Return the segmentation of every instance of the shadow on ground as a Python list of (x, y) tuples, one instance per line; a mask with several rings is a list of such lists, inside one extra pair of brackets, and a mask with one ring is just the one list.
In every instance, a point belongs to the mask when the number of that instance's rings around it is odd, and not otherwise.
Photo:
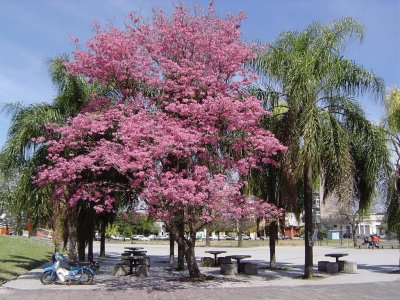
[[(0, 282), (9, 280), (14, 278), (26, 272), (44, 264), (47, 261), (43, 260), (39, 260), (24, 256), (16, 255), (10, 255), (10, 259), (2, 259), (0, 266)], [(12, 270), (6, 268), (12, 264), (13, 268)]]
[[(95, 276), (94, 284), (90, 286), (78, 286), (75, 288), (94, 290), (100, 289), (106, 291), (122, 291), (132, 289), (136, 289), (144, 291), (148, 293), (160, 291), (161, 292), (177, 291), (177, 290), (205, 288), (209, 289), (225, 287), (239, 287), (248, 286), (255, 282), (262, 286), (266, 282), (274, 284), (274, 281), (295, 279), (299, 279), (303, 276), (304, 269), (303, 265), (290, 263), (279, 263), (277, 269), (270, 269), (268, 262), (261, 260), (247, 260), (247, 261), (256, 263), (260, 266), (259, 271), (257, 276), (250, 276), (241, 274), (234, 276), (226, 276), (220, 274), (220, 269), (216, 267), (207, 268), (205, 267), (199, 267), (202, 273), (212, 279), (201, 281), (190, 281), (188, 271), (178, 271), (174, 270), (175, 265), (168, 264), (168, 257), (151, 255), (151, 265), (148, 277), (142, 278), (131, 275), (118, 277), (113, 275), (114, 267), (117, 263), (120, 263), (120, 253), (113, 252), (109, 252), (107, 258), (99, 258), (95, 259), (102, 265)], [(39, 280), (41, 275), (41, 270), (35, 270), (23, 276), (26, 279), (33, 279), (37, 289), (65, 289), (72, 288), (65, 285), (59, 284), (48, 286), (42, 286)], [(359, 265), (359, 269), (367, 269), (374, 272), (389, 273), (394, 270), (394, 266), (379, 266)], [(331, 276), (321, 274), (315, 270), (315, 274), (321, 279)]]
[(390, 265), (375, 265), (361, 264), (357, 264), (357, 268), (359, 269), (363, 269), (378, 273), (392, 273), (393, 271), (398, 269), (398, 266)]
[(201, 272), (205, 275), (212, 278), (211, 280), (195, 281), (195, 282), (188, 280), (189, 275), (187, 271), (182, 272), (173, 270), (174, 266), (168, 264), (168, 256), (151, 256), (151, 266), (148, 278), (142, 278), (132, 275), (117, 277), (112, 275), (114, 266), (120, 262), (119, 254), (115, 253), (109, 253), (108, 259), (100, 260), (101, 267), (95, 278), (95, 283), (110, 291), (118, 290), (137, 289), (143, 289), (149, 291), (168, 291), (191, 288), (212, 288), (220, 287), (227, 284), (232, 285), (238, 284), (241, 286), (246, 283), (256, 280), (261, 282), (268, 281), (268, 282), (284, 278), (298, 278), (302, 276), (303, 272), (303, 266), (290, 264), (280, 264), (278, 269), (269, 269), (267, 263), (264, 261), (248, 260), (260, 265), (259, 274), (256, 276), (252, 276), (240, 274), (236, 276), (226, 276), (220, 274), (220, 269), (216, 267), (209, 268), (201, 267)]

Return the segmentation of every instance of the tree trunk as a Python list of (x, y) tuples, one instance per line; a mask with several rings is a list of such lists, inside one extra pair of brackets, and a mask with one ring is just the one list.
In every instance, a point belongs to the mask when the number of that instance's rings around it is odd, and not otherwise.
[(186, 258), (186, 261), (190, 277), (191, 278), (195, 278), (199, 279), (202, 278), (195, 256), (195, 251), (194, 253), (195, 246), (195, 242), (196, 232), (192, 233), (190, 233), (190, 239), (183, 239), (184, 243), (183, 244), (184, 254)]
[(357, 225), (352, 227), (353, 228), (352, 232), (353, 242), (353, 246), (356, 247), (357, 245), (357, 240), (356, 235)]
[[(185, 254), (184, 245), (182, 244), (178, 244), (178, 261), (177, 270), (179, 271), (183, 271), (185, 267), (184, 264)], [(184, 229), (184, 225), (183, 220), (178, 224), (178, 230), (179, 238), (183, 240), (185, 240), (184, 234), (185, 235)]]
[(67, 218), (63, 220), (64, 228), (62, 235), (63, 243), (63, 250), (66, 251), (67, 251), (68, 242), (69, 238), (69, 233), (68, 218)]
[(307, 160), (304, 165), (304, 202), (305, 224), (305, 255), (304, 278), (313, 278), (313, 243), (312, 239), (313, 233), (312, 207), (312, 170), (311, 166)]
[[(279, 222), (275, 221), (271, 223), (270, 223), (268, 227), (269, 244), (270, 260), (270, 268), (275, 269), (276, 267), (276, 248), (278, 233), (278, 223)], [(275, 171), (272, 171), (272, 172), (271, 176), (269, 176), (267, 181), (269, 193), (270, 202), (278, 206), (278, 199), (281, 199), (277, 196), (276, 185), (276, 181), (277, 175)]]
[[(175, 224), (171, 224), (170, 229), (170, 233), (178, 245), (178, 251), (180, 246), (183, 251), (183, 255), (181, 256), (186, 258), (187, 267), (189, 272), (190, 278), (197, 279), (202, 278), (199, 268), (197, 264), (194, 251), (195, 247), (196, 232), (190, 232), (190, 237), (186, 238), (179, 233), (179, 225)], [(178, 259), (179, 261), (179, 256)]]
[(68, 231), (67, 228), (65, 220), (65, 214), (62, 209), (61, 204), (57, 204), (59, 205), (56, 205), (54, 210), (52, 219), (54, 220), (53, 240), (55, 248), (55, 252), (58, 252), (62, 250), (61, 247), (62, 244), (65, 252), (67, 243), (65, 240), (65, 236), (67, 241), (69, 236), (64, 233)]
[[(400, 250), (400, 239), (398, 236), (399, 248)], [(400, 255), (399, 257), (399, 271), (400, 269)]]
[(92, 238), (89, 242), (88, 240), (88, 261), (93, 261), (94, 257), (93, 252), (93, 235)]
[(79, 261), (85, 261), (86, 255), (85, 256), (86, 240), (86, 229), (87, 231), (86, 225), (87, 225), (85, 221), (85, 210), (84, 205), (79, 205), (81, 206), (77, 209), (78, 211), (77, 232), (78, 251), (78, 255)]
[(69, 235), (68, 239), (69, 245), (68, 249), (69, 253), (69, 259), (74, 262), (78, 261), (77, 250), (77, 227), (76, 210), (74, 209), (69, 213), (68, 222), (68, 231)]
[(169, 264), (174, 264), (174, 240), (172, 236), (173, 235), (170, 235), (169, 240), (170, 243), (169, 244), (170, 247), (168, 248), (170, 249), (169, 254)]
[(90, 206), (90, 210), (88, 212), (88, 219), (89, 217), (88, 223), (88, 227), (89, 227), (86, 233), (86, 241), (88, 248), (88, 261), (93, 261), (94, 256), (93, 253), (93, 242), (95, 235), (95, 213), (92, 206)]
[(243, 231), (241, 226), (239, 224), (238, 226), (238, 247), (243, 247), (243, 241), (242, 237)]
[(270, 268), (275, 269), (276, 267), (276, 251), (275, 247), (276, 245), (276, 241), (278, 229), (277, 222), (275, 221), (269, 225), (269, 238), (270, 258)]
[(81, 237), (79, 237), (78, 240), (78, 257), (79, 261), (85, 261), (86, 256), (85, 251), (86, 246), (85, 239)]
[(210, 241), (210, 235), (209, 228), (206, 228), (206, 242), (205, 246), (209, 246), (207, 247), (211, 246)]
[(106, 257), (105, 252), (105, 240), (106, 226), (106, 222), (104, 219), (101, 221), (100, 232), (100, 250), (99, 257), (105, 258)]
[(184, 271), (185, 268), (184, 263), (185, 259), (185, 255), (184, 246), (178, 244), (178, 259), (177, 270), (180, 271)]

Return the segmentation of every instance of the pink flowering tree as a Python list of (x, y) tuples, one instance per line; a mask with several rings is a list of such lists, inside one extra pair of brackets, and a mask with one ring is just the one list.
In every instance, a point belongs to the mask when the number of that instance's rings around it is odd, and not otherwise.
[[(117, 28), (97, 29), (97, 33), (87, 42), (85, 50), (77, 46), (74, 61), (67, 64), (71, 74), (85, 75), (90, 82), (96, 82), (115, 91), (109, 101), (93, 96), (94, 104), (79, 115), (69, 120), (67, 126), (50, 129), (59, 134), (59, 139), (47, 141), (49, 165), (43, 166), (37, 180), (40, 184), (51, 183), (56, 186), (55, 197), (67, 197), (72, 206), (78, 201), (92, 201), (97, 212), (113, 210), (117, 193), (127, 189), (132, 191), (133, 198), (146, 202), (149, 214), (164, 221), (168, 226), (174, 239), (184, 250), (190, 276), (194, 278), (201, 277), (194, 254), (196, 232), (216, 218), (239, 218), (251, 214), (274, 218), (280, 213), (275, 206), (266, 204), (260, 199), (243, 194), (247, 183), (243, 180), (253, 168), (261, 168), (266, 164), (275, 164), (273, 157), (285, 149), (273, 135), (260, 127), (260, 123), (267, 115), (259, 101), (244, 91), (256, 79), (251, 69), (245, 68), (244, 64), (254, 57), (252, 46), (241, 41), (240, 25), (243, 20), (243, 15), (220, 18), (211, 9), (191, 14), (187, 7), (180, 5), (170, 17), (161, 11), (155, 12), (152, 22), (146, 23), (134, 13), (130, 15), (131, 23), (122, 30)], [(184, 223), (190, 234), (186, 237), (180, 229)]]

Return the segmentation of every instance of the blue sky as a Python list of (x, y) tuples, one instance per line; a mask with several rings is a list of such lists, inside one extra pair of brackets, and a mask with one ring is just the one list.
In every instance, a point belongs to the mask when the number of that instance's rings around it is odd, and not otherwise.
[[(181, 1), (123, 0), (0, 0), (0, 104), (19, 101), (28, 104), (45, 101), (49, 102), (56, 95), (47, 73), (46, 59), (65, 53), (71, 53), (73, 48), (68, 36), (71, 35), (85, 41), (92, 35), (92, 22), (97, 20), (104, 24), (109, 21), (118, 26), (123, 25), (130, 10), (138, 11), (145, 16), (151, 16), (152, 7), (161, 7), (168, 11), (172, 11), (172, 4)], [(281, 31), (302, 30), (313, 21), (319, 21), (326, 24), (333, 20), (350, 15), (366, 26), (364, 44), (350, 44), (344, 56), (354, 60), (383, 78), (388, 88), (395, 86), (400, 87), (400, 0), (275, 0), (215, 0), (215, 8), (218, 14), (222, 15), (244, 11), (248, 17), (242, 28), (244, 39), (248, 41), (259, 40), (271, 43)], [(383, 112), (382, 105), (364, 97), (361, 102), (369, 118), (374, 121), (379, 121)], [(8, 117), (3, 111), (0, 115), (0, 147), (4, 144), (9, 123)], [(186, 3), (197, 3), (207, 7), (208, 1), (182, 1)]]

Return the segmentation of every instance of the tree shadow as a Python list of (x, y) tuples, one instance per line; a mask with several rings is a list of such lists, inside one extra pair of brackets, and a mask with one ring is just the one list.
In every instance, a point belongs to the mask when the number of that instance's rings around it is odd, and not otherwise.
[(131, 275), (118, 277), (109, 275), (113, 273), (113, 267), (120, 262), (118, 254), (109, 253), (109, 257), (102, 265), (95, 279), (96, 284), (102, 286), (109, 291), (136, 289), (146, 290), (150, 293), (152, 291), (168, 291), (192, 288), (217, 288), (221, 287), (225, 284), (244, 284), (252, 281), (256, 278), (260, 281), (269, 281), (278, 280), (284, 278), (297, 278), (303, 274), (303, 266), (298, 265), (286, 264), (275, 270), (267, 268), (267, 262), (259, 260), (248, 260), (248, 262), (257, 263), (260, 267), (258, 275), (248, 275), (240, 274), (233, 276), (221, 275), (219, 267), (200, 267), (201, 273), (213, 279), (209, 280), (199, 281), (194, 281), (189, 280), (189, 274), (187, 270), (183, 271), (178, 271), (174, 270), (175, 265), (168, 264), (168, 256), (157, 256), (151, 255), (151, 265), (149, 273), (149, 277), (145, 278), (136, 277), (135, 275)]
[[(49, 260), (42, 259), (40, 260), (31, 258), (31, 257), (16, 255), (12, 255), (11, 254), (10, 259), (3, 259), (2, 262), (6, 264), (9, 263), (16, 266), (16, 267), (24, 269), (28, 271), (34, 268), (43, 264)], [(8, 271), (0, 267), (0, 272), (6, 272)]]
[[(149, 255), (151, 261), (151, 265), (148, 277), (143, 278), (132, 275), (118, 277), (113, 275), (115, 265), (121, 262), (120, 257), (120, 253), (114, 252), (109, 252), (106, 258), (95, 258), (100, 264), (100, 268), (96, 273), (93, 286), (80, 287), (87, 289), (101, 289), (107, 292), (135, 289), (145, 291), (146, 293), (159, 292), (170, 292), (187, 289), (196, 289), (200, 288), (209, 289), (219, 288), (228, 286), (233, 287), (243, 287), (254, 281), (261, 283), (273, 282), (279, 280), (298, 279), (302, 278), (304, 271), (304, 266), (300, 264), (286, 263), (279, 262), (276, 269), (269, 269), (269, 263), (263, 260), (245, 260), (259, 265), (258, 275), (248, 275), (240, 274), (233, 276), (221, 275), (219, 267), (200, 267), (200, 270), (208, 279), (201, 281), (194, 281), (190, 280), (188, 271), (175, 271), (176, 264), (168, 264), (168, 255)], [(38, 269), (23, 276), (27, 279), (37, 280), (37, 287), (41, 289), (56, 288), (56, 286), (42, 286), (39, 280), (42, 272)], [(377, 272), (388, 273), (393, 270), (396, 266), (379, 266), (359, 265), (359, 269), (367, 269)], [(322, 278), (332, 276), (315, 271), (316, 276)], [(64, 285), (57, 285), (57, 289), (66, 289), (71, 288)], [(12, 258), (14, 261), (19, 259)]]
[(378, 273), (384, 273), (389, 274), (394, 272), (392, 271), (395, 271), (399, 269), (399, 266), (397, 265), (375, 265), (361, 264), (357, 264), (357, 268), (366, 270)]

